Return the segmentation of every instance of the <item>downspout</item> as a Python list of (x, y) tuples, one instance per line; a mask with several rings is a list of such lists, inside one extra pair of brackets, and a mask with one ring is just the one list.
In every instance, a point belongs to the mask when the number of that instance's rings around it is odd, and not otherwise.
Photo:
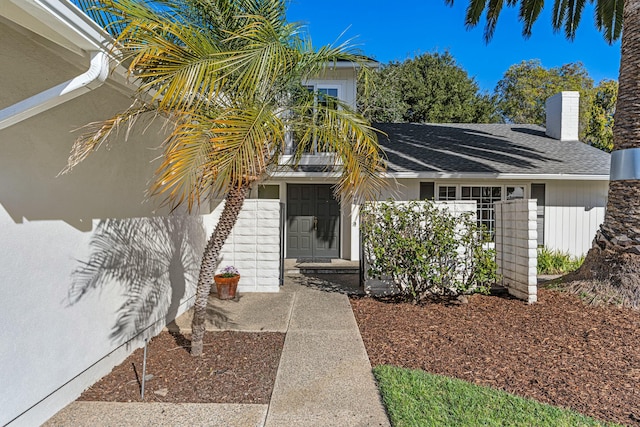
[(0, 110), (0, 130), (1, 130), (84, 94), (101, 86), (107, 78), (110, 70), (108, 54), (101, 52), (92, 52), (90, 66), (88, 70), (82, 74), (63, 83), (25, 99), (6, 108)]

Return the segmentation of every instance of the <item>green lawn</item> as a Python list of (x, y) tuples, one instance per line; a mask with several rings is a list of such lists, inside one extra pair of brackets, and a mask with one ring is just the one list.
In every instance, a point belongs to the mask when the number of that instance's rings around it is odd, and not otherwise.
[(461, 380), (431, 374), (418, 370), (412, 370), (384, 365), (373, 369), (391, 422), (394, 427), (422, 426), (532, 426), (539, 427), (548, 426), (552, 427), (565, 426), (612, 426), (616, 424), (605, 424), (575, 412), (515, 396), (502, 391), (471, 384)]

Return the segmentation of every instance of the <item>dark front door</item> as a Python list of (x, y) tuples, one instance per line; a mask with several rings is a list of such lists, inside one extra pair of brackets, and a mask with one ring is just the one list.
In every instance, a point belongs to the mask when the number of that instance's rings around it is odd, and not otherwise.
[(333, 197), (331, 185), (288, 184), (287, 192), (287, 256), (291, 258), (339, 258), (339, 219), (340, 213), (339, 204)]

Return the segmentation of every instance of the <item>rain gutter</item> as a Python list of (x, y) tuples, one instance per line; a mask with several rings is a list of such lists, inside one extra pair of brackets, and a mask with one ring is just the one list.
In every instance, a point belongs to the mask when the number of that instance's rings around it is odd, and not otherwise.
[(50, 18), (55, 18), (55, 23), (61, 26), (60, 31), (84, 49), (90, 52), (90, 65), (87, 71), (67, 81), (0, 110), (0, 130), (20, 122), (100, 87), (106, 80), (110, 71), (110, 64), (106, 46), (108, 42), (102, 30), (94, 22), (88, 22), (88, 18), (77, 7), (65, 0), (19, 0), (13, 2), (46, 26), (51, 26)]

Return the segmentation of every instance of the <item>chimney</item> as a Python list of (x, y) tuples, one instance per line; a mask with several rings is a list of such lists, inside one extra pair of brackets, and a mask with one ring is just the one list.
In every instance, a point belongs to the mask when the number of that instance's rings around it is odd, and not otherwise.
[(579, 92), (575, 91), (563, 91), (547, 99), (545, 107), (546, 113), (546, 135), (552, 138), (562, 141), (577, 141), (579, 137)]

